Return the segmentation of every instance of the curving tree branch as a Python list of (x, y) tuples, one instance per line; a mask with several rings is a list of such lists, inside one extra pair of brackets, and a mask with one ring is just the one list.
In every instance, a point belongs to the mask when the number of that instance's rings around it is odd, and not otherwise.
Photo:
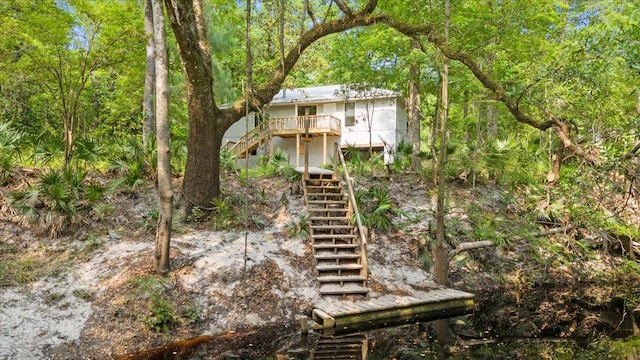
[[(341, 18), (317, 24), (303, 33), (297, 42), (291, 46), (285, 57), (283, 62), (275, 65), (270, 79), (259, 89), (255, 91), (253, 100), (248, 99), (246, 96), (238, 100), (228, 109), (220, 110), (226, 120), (224, 126), (229, 126), (239, 118), (241, 117), (244, 112), (248, 100), (251, 109), (257, 110), (268, 104), (281, 88), (287, 75), (289, 74), (305, 50), (316, 41), (328, 35), (341, 32), (360, 26), (367, 26), (372, 25), (378, 22), (382, 19), (379, 15), (372, 14), (377, 4), (377, 0), (370, 0), (361, 11), (354, 12), (349, 8)], [(343, 1), (342, 5), (346, 5)]]
[(495, 95), (496, 100), (504, 104), (517, 121), (543, 131), (551, 128), (558, 137), (565, 147), (572, 151), (578, 156), (590, 163), (596, 164), (600, 161), (597, 156), (585, 150), (571, 140), (565, 126), (565, 121), (550, 115), (549, 120), (543, 121), (538, 121), (522, 110), (519, 106), (519, 99), (513, 99), (508, 96), (504, 88), (499, 81), (493, 79), (481, 69), (477, 62), (468, 54), (462, 51), (454, 49), (448, 45), (432, 24), (416, 25), (412, 25), (400, 22), (386, 15), (380, 15), (377, 20), (382, 22), (395, 29), (401, 33), (410, 37), (424, 36), (426, 40), (434, 45), (448, 58), (459, 62), (466, 66), (481, 83)]

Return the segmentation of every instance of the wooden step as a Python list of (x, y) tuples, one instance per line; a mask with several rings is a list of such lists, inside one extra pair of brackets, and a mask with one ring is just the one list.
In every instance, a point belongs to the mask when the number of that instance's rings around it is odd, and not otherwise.
[(358, 259), (362, 258), (360, 254), (347, 254), (349, 253), (341, 254), (331, 253), (328, 253), (324, 254), (316, 254), (315, 256), (316, 260), (336, 260), (337, 263), (340, 260)]
[(340, 212), (346, 212), (349, 210), (345, 208), (307, 208), (307, 212), (312, 213), (319, 213), (328, 212), (326, 213), (333, 212), (331, 213)]
[[(326, 196), (324, 195), (331, 196), (345, 196), (345, 195), (342, 191), (342, 189), (334, 188), (329, 189), (325, 188), (320, 188), (320, 191), (308, 191), (312, 189), (306, 189), (306, 191), (305, 195), (307, 198), (311, 196)], [(322, 191), (324, 190), (336, 190), (334, 191)]]
[(326, 354), (322, 353), (314, 353), (312, 360), (345, 360), (362, 359), (362, 354), (359, 352), (362, 350), (357, 350), (359, 351), (358, 353), (348, 354), (334, 354), (330, 353)]
[(320, 276), (317, 278), (318, 282), (323, 283), (333, 283), (337, 282), (341, 283), (346, 282), (359, 282), (361, 283), (367, 280), (367, 278), (363, 276), (357, 275), (338, 276), (332, 275), (327, 275), (325, 276)]
[(305, 180), (304, 182), (307, 183), (316, 183), (319, 181), (331, 181), (329, 182), (335, 181), (339, 181), (339, 179), (336, 179), (331, 176), (327, 176), (329, 177), (310, 177), (310, 178)]
[(320, 200), (329, 200), (333, 199), (337, 201), (344, 200), (346, 196), (342, 193), (314, 193), (312, 194), (307, 194), (305, 198), (305, 202), (308, 204), (309, 201)]
[(348, 217), (327, 217), (313, 216), (308, 219), (311, 221), (342, 221), (349, 222), (350, 218)]
[(310, 225), (311, 230), (355, 230), (355, 227), (352, 225)]
[(341, 190), (342, 188), (341, 184), (337, 183), (339, 184), (333, 184), (313, 185), (305, 185), (305, 188), (307, 191), (312, 190), (328, 190), (326, 189), (335, 190)]
[(319, 271), (340, 271), (361, 270), (363, 265), (359, 264), (318, 264), (315, 268)]
[(346, 200), (309, 200), (308, 202), (307, 200), (307, 205), (344, 205), (346, 206), (348, 204)]
[(328, 284), (324, 284), (320, 287), (319, 291), (321, 295), (338, 295), (361, 294), (366, 294), (370, 291), (368, 288), (358, 285), (352, 284), (338, 285)]
[(351, 244), (347, 243), (343, 244), (328, 243), (324, 243), (320, 244), (316, 243), (312, 247), (317, 250), (345, 249), (355, 249), (359, 247), (359, 246), (360, 245), (351, 243)]
[(357, 237), (356, 234), (330, 234), (322, 233), (318, 234), (314, 233), (310, 235), (312, 238), (320, 240), (324, 240), (343, 239), (341, 240), (350, 239), (354, 239)]
[(314, 351), (312, 359), (317, 360), (349, 360), (362, 359), (362, 345), (360, 345), (359, 348), (347, 349), (325, 350), (318, 350)]

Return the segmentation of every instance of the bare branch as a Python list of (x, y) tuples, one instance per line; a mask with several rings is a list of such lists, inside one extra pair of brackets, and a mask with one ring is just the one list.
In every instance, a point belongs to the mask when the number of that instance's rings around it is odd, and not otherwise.
[(640, 142), (638, 142), (634, 147), (633, 149), (623, 156), (623, 160), (628, 160), (634, 157), (639, 156), (640, 156), (640, 154), (637, 154), (637, 153), (640, 149)]
[(333, 1), (344, 14), (348, 16), (353, 16), (353, 12), (349, 6), (342, 0), (333, 0)]
[(308, 1), (309, 0), (305, 0), (305, 9), (312, 22), (315, 27), (318, 23), (312, 8), (311, 7)]
[(369, 0), (365, 5), (360, 12), (360, 13), (367, 14), (372, 14), (375, 9), (376, 9), (377, 5), (377, 0)]
[(581, 147), (573, 142), (568, 135), (569, 131), (569, 127), (567, 122), (563, 119), (558, 118), (552, 114), (548, 114), (550, 118), (553, 123), (552, 129), (556, 135), (566, 148), (570, 150), (583, 159), (592, 164), (597, 164), (600, 162), (596, 154), (593, 154), (586, 151)]

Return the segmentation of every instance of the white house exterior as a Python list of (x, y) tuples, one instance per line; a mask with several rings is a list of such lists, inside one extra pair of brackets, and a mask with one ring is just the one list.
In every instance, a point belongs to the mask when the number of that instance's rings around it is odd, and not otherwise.
[(330, 163), (335, 143), (339, 143), (342, 148), (353, 146), (366, 150), (371, 145), (376, 152), (384, 152), (385, 164), (392, 161), (392, 151), (400, 141), (407, 139), (407, 119), (405, 102), (399, 93), (382, 89), (369, 89), (360, 92), (352, 91), (341, 85), (313, 87), (281, 90), (266, 108), (263, 121), (256, 121), (256, 114), (250, 114), (248, 123), (244, 118), (231, 126), (224, 135), (223, 144), (237, 153), (243, 159), (248, 152), (250, 164), (254, 164), (259, 156), (278, 149), (284, 150), (290, 157), (290, 163), (295, 166), (304, 166), (304, 157), (305, 131), (312, 135), (309, 144), (309, 166), (318, 166)]

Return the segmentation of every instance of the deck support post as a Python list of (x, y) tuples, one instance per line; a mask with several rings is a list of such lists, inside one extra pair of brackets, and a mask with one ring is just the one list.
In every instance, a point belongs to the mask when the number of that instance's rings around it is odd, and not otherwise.
[(323, 165), (326, 165), (327, 163), (327, 133), (325, 132), (323, 132)]
[(299, 161), (300, 163), (300, 134), (296, 134), (296, 167), (298, 167), (300, 166)]
[(304, 162), (305, 160), (304, 171), (304, 179), (307, 180), (309, 179), (309, 149), (310, 141), (305, 141), (307, 140), (304, 141), (305, 145), (305, 151), (304, 158), (305, 156)]

